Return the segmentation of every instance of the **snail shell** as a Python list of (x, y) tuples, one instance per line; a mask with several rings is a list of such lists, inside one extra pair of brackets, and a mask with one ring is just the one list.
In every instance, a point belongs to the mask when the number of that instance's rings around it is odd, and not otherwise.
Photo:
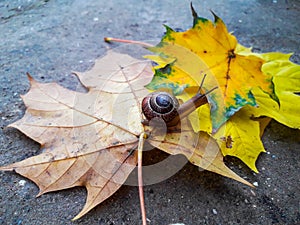
[(167, 126), (173, 126), (177, 124), (179, 120), (178, 107), (179, 109), (179, 103), (176, 97), (171, 94), (167, 92), (153, 92), (148, 95), (143, 99), (142, 104), (142, 110), (147, 120), (149, 121), (154, 118), (160, 118), (164, 120)]

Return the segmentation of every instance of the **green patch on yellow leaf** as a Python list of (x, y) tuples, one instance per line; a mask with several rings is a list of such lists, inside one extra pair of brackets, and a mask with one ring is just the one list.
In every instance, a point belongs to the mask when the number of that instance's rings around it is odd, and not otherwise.
[[(260, 153), (265, 151), (262, 143), (260, 139), (261, 135), (261, 129), (265, 128), (260, 125), (260, 121), (255, 120), (251, 119), (253, 114), (252, 110), (255, 107), (245, 106), (235, 114), (224, 124), (220, 127), (216, 133), (211, 133), (212, 124), (210, 118), (210, 110), (207, 104), (200, 107), (194, 112), (189, 116), (194, 131), (203, 131), (209, 133), (212, 138), (216, 140), (221, 151), (224, 156), (228, 155), (237, 157), (243, 161), (246, 165), (254, 171), (258, 173), (258, 171), (255, 165), (256, 160)], [(192, 89), (187, 89), (184, 94), (178, 96), (184, 101), (188, 100), (192, 96), (194, 95)]]
[[(184, 82), (172, 81), (172, 77), (174, 72), (174, 69), (171, 68), (171, 64), (166, 64), (165, 66), (161, 68), (157, 68), (155, 71), (156, 76), (153, 77), (152, 82), (145, 86), (149, 89), (152, 90), (165, 89), (172, 90), (173, 94), (176, 95), (180, 94), (186, 88), (190, 86), (188, 84), (184, 84)], [(183, 76), (181, 79), (185, 79)]]

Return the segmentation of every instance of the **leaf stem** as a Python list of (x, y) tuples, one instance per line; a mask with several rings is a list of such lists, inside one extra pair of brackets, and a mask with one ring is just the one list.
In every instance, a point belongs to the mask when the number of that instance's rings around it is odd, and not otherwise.
[(146, 137), (147, 137), (145, 133), (144, 132), (139, 136), (138, 151), (138, 179), (139, 193), (140, 203), (142, 218), (142, 223), (143, 225), (147, 225), (146, 213), (144, 199), (143, 185), (142, 170), (142, 156), (143, 148)]
[(117, 42), (131, 44), (135, 44), (140, 45), (146, 48), (153, 47), (153, 45), (149, 44), (144, 42), (131, 40), (121, 39), (110, 37), (104, 37), (104, 41), (109, 43), (112, 42)]

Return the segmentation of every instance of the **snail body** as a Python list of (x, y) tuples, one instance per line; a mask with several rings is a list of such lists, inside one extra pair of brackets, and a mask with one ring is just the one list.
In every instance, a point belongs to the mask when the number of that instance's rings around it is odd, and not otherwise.
[(179, 123), (180, 119), (184, 118), (200, 106), (207, 103), (206, 95), (199, 92), (189, 100), (181, 105), (179, 103), (178, 99), (173, 95), (167, 92), (153, 92), (148, 95), (143, 99), (142, 104), (142, 111), (147, 120), (142, 123), (147, 124), (152, 118), (161, 118), (165, 122), (167, 127), (175, 126)]

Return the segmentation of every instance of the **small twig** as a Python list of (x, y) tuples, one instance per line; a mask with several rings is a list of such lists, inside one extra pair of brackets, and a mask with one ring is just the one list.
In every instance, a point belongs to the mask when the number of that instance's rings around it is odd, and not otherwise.
[(146, 136), (146, 134), (144, 133), (142, 133), (139, 138), (138, 149), (138, 179), (139, 193), (140, 203), (142, 218), (142, 223), (143, 225), (147, 225), (146, 214), (144, 199), (143, 185), (142, 170), (142, 156), (143, 148)]
[(146, 48), (153, 47), (153, 45), (149, 44), (144, 42), (131, 40), (121, 39), (109, 37), (105, 37), (104, 40), (104, 41), (109, 43), (112, 42), (118, 42), (130, 44), (135, 44), (140, 45)]

